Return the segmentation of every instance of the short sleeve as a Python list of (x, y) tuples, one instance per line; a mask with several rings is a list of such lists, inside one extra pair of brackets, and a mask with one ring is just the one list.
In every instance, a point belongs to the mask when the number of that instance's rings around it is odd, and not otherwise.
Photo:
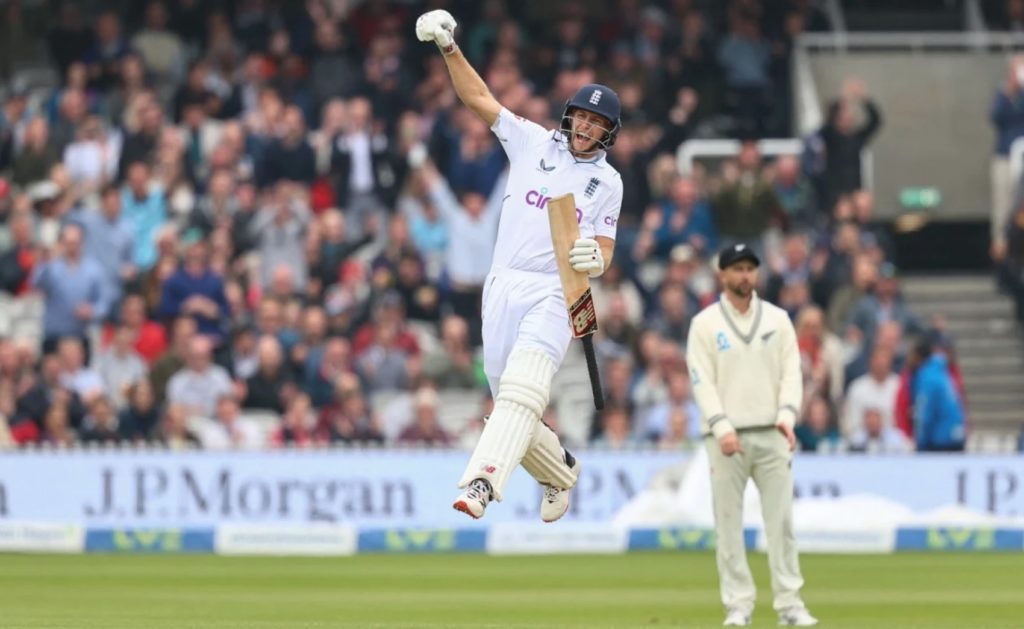
[(517, 160), (528, 148), (532, 144), (538, 143), (549, 137), (551, 132), (546, 130), (541, 126), (513, 113), (503, 107), (491, 128), (511, 162)]
[(616, 239), (617, 224), (621, 209), (623, 194), (622, 181), (617, 172), (611, 184), (609, 193), (603, 198), (596, 214), (595, 229), (595, 235), (607, 237), (612, 239)]

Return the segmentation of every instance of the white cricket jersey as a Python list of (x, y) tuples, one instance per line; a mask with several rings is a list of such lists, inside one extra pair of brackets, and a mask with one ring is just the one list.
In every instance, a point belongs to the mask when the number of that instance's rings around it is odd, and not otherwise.
[(546, 205), (548, 200), (566, 193), (574, 193), (581, 238), (608, 237), (614, 239), (622, 200), (622, 181), (617, 171), (607, 163), (603, 151), (592, 161), (580, 161), (573, 157), (560, 130), (548, 130), (503, 108), (491, 128), (507, 154), (511, 166), (500, 217), (492, 269), (508, 268), (526, 271), (550, 273), (557, 277), (558, 271), (554, 254)]
[(802, 400), (802, 380), (800, 356), (795, 331), (786, 311), (760, 299), (755, 293), (747, 313), (739, 313), (723, 295), (717, 302), (706, 307), (692, 319), (686, 348), (691, 380), (691, 389), (702, 414), (702, 433), (712, 432), (717, 439), (734, 429), (768, 427), (784, 421), (792, 426), (799, 417)]

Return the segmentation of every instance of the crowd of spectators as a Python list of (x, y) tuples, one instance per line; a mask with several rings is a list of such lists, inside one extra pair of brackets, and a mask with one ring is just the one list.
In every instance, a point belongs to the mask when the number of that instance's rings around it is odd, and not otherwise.
[[(64, 2), (45, 35), (58, 85), (40, 88), (9, 80), (0, 117), (0, 280), (4, 318), (42, 299), (35, 326), (7, 320), (0, 344), (0, 444), (157, 441), (173, 447), (240, 448), (353, 443), (459, 445), (472, 442), (491, 403), (480, 361), (480, 299), (501, 206), (507, 159), (492, 133), (457, 101), (441, 58), (414, 40), (412, 22), (428, 4), (310, 0), (306, 2), (159, 0), (87, 16), (75, 2)], [(798, 434), (806, 450), (896, 451), (963, 447), (963, 391), (949, 398), (958, 371), (940, 322), (920, 322), (902, 303), (889, 233), (874, 217), (874, 197), (860, 186), (860, 152), (882, 126), (882, 113), (861, 81), (849, 79), (803, 154), (767, 159), (758, 152), (757, 137), (790, 137), (789, 54), (798, 33), (829, 28), (825, 15), (807, 0), (491, 2), (432, 1), (458, 16), (462, 47), (504, 106), (551, 129), (576, 87), (599, 80), (621, 95), (624, 127), (608, 158), (622, 175), (625, 189), (615, 260), (594, 289), (601, 325), (598, 341), (608, 405), (602, 414), (545, 418), (554, 426), (583, 422), (593, 445), (678, 447), (700, 438), (684, 357), (689, 321), (718, 294), (711, 259), (720, 246), (744, 239), (763, 256), (761, 294), (792, 313), (804, 364), (806, 401)], [(673, 152), (689, 137), (743, 138), (737, 158), (680, 173)], [(6, 5), (3, 27), (16, 39), (32, 29), (14, 2)], [(466, 417), (445, 417), (452, 395), (472, 402)], [(0, 49), (0, 71), (14, 67), (13, 45)]]

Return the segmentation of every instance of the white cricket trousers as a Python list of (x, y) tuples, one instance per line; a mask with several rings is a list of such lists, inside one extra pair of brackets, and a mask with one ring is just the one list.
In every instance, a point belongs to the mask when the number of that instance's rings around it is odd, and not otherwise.
[(514, 347), (528, 347), (542, 351), (554, 361), (556, 369), (562, 364), (572, 337), (566, 306), (558, 274), (531, 272), (502, 268), (492, 270), (485, 283), (482, 304), (482, 329), (484, 369), (493, 396), (497, 396), (499, 380), (505, 369), (508, 357)]
[(501, 501), (505, 485), (514, 468), (520, 464), (540, 483), (566, 489), (573, 487), (577, 479), (576, 472), (567, 466), (558, 436), (541, 419), (550, 397), (551, 377), (561, 364), (571, 337), (568, 318), (558, 276), (503, 269), (487, 278), (484, 289), (483, 318), (484, 367), (496, 404), (459, 483), (462, 488), (478, 477), (489, 481), (495, 499)]
[(756, 589), (747, 561), (743, 533), (743, 497), (748, 480), (752, 478), (760, 492), (775, 610), (803, 605), (800, 595), (803, 580), (799, 567), (798, 552), (792, 526), (792, 507), (793, 485), (791, 466), (792, 456), (785, 438), (775, 427), (762, 429), (744, 430), (737, 433), (744, 452), (728, 457), (722, 454), (717, 440), (712, 437), (705, 438), (711, 469), (711, 478), (717, 539), (716, 553), (722, 601), (726, 608), (753, 611), (756, 598)]

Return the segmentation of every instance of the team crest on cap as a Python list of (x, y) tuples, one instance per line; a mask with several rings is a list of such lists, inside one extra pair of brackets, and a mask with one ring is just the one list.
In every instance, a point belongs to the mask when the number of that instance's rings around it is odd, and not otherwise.
[(593, 105), (597, 105), (600, 101), (602, 96), (602, 90), (595, 89), (592, 93), (589, 99), (589, 103)]

